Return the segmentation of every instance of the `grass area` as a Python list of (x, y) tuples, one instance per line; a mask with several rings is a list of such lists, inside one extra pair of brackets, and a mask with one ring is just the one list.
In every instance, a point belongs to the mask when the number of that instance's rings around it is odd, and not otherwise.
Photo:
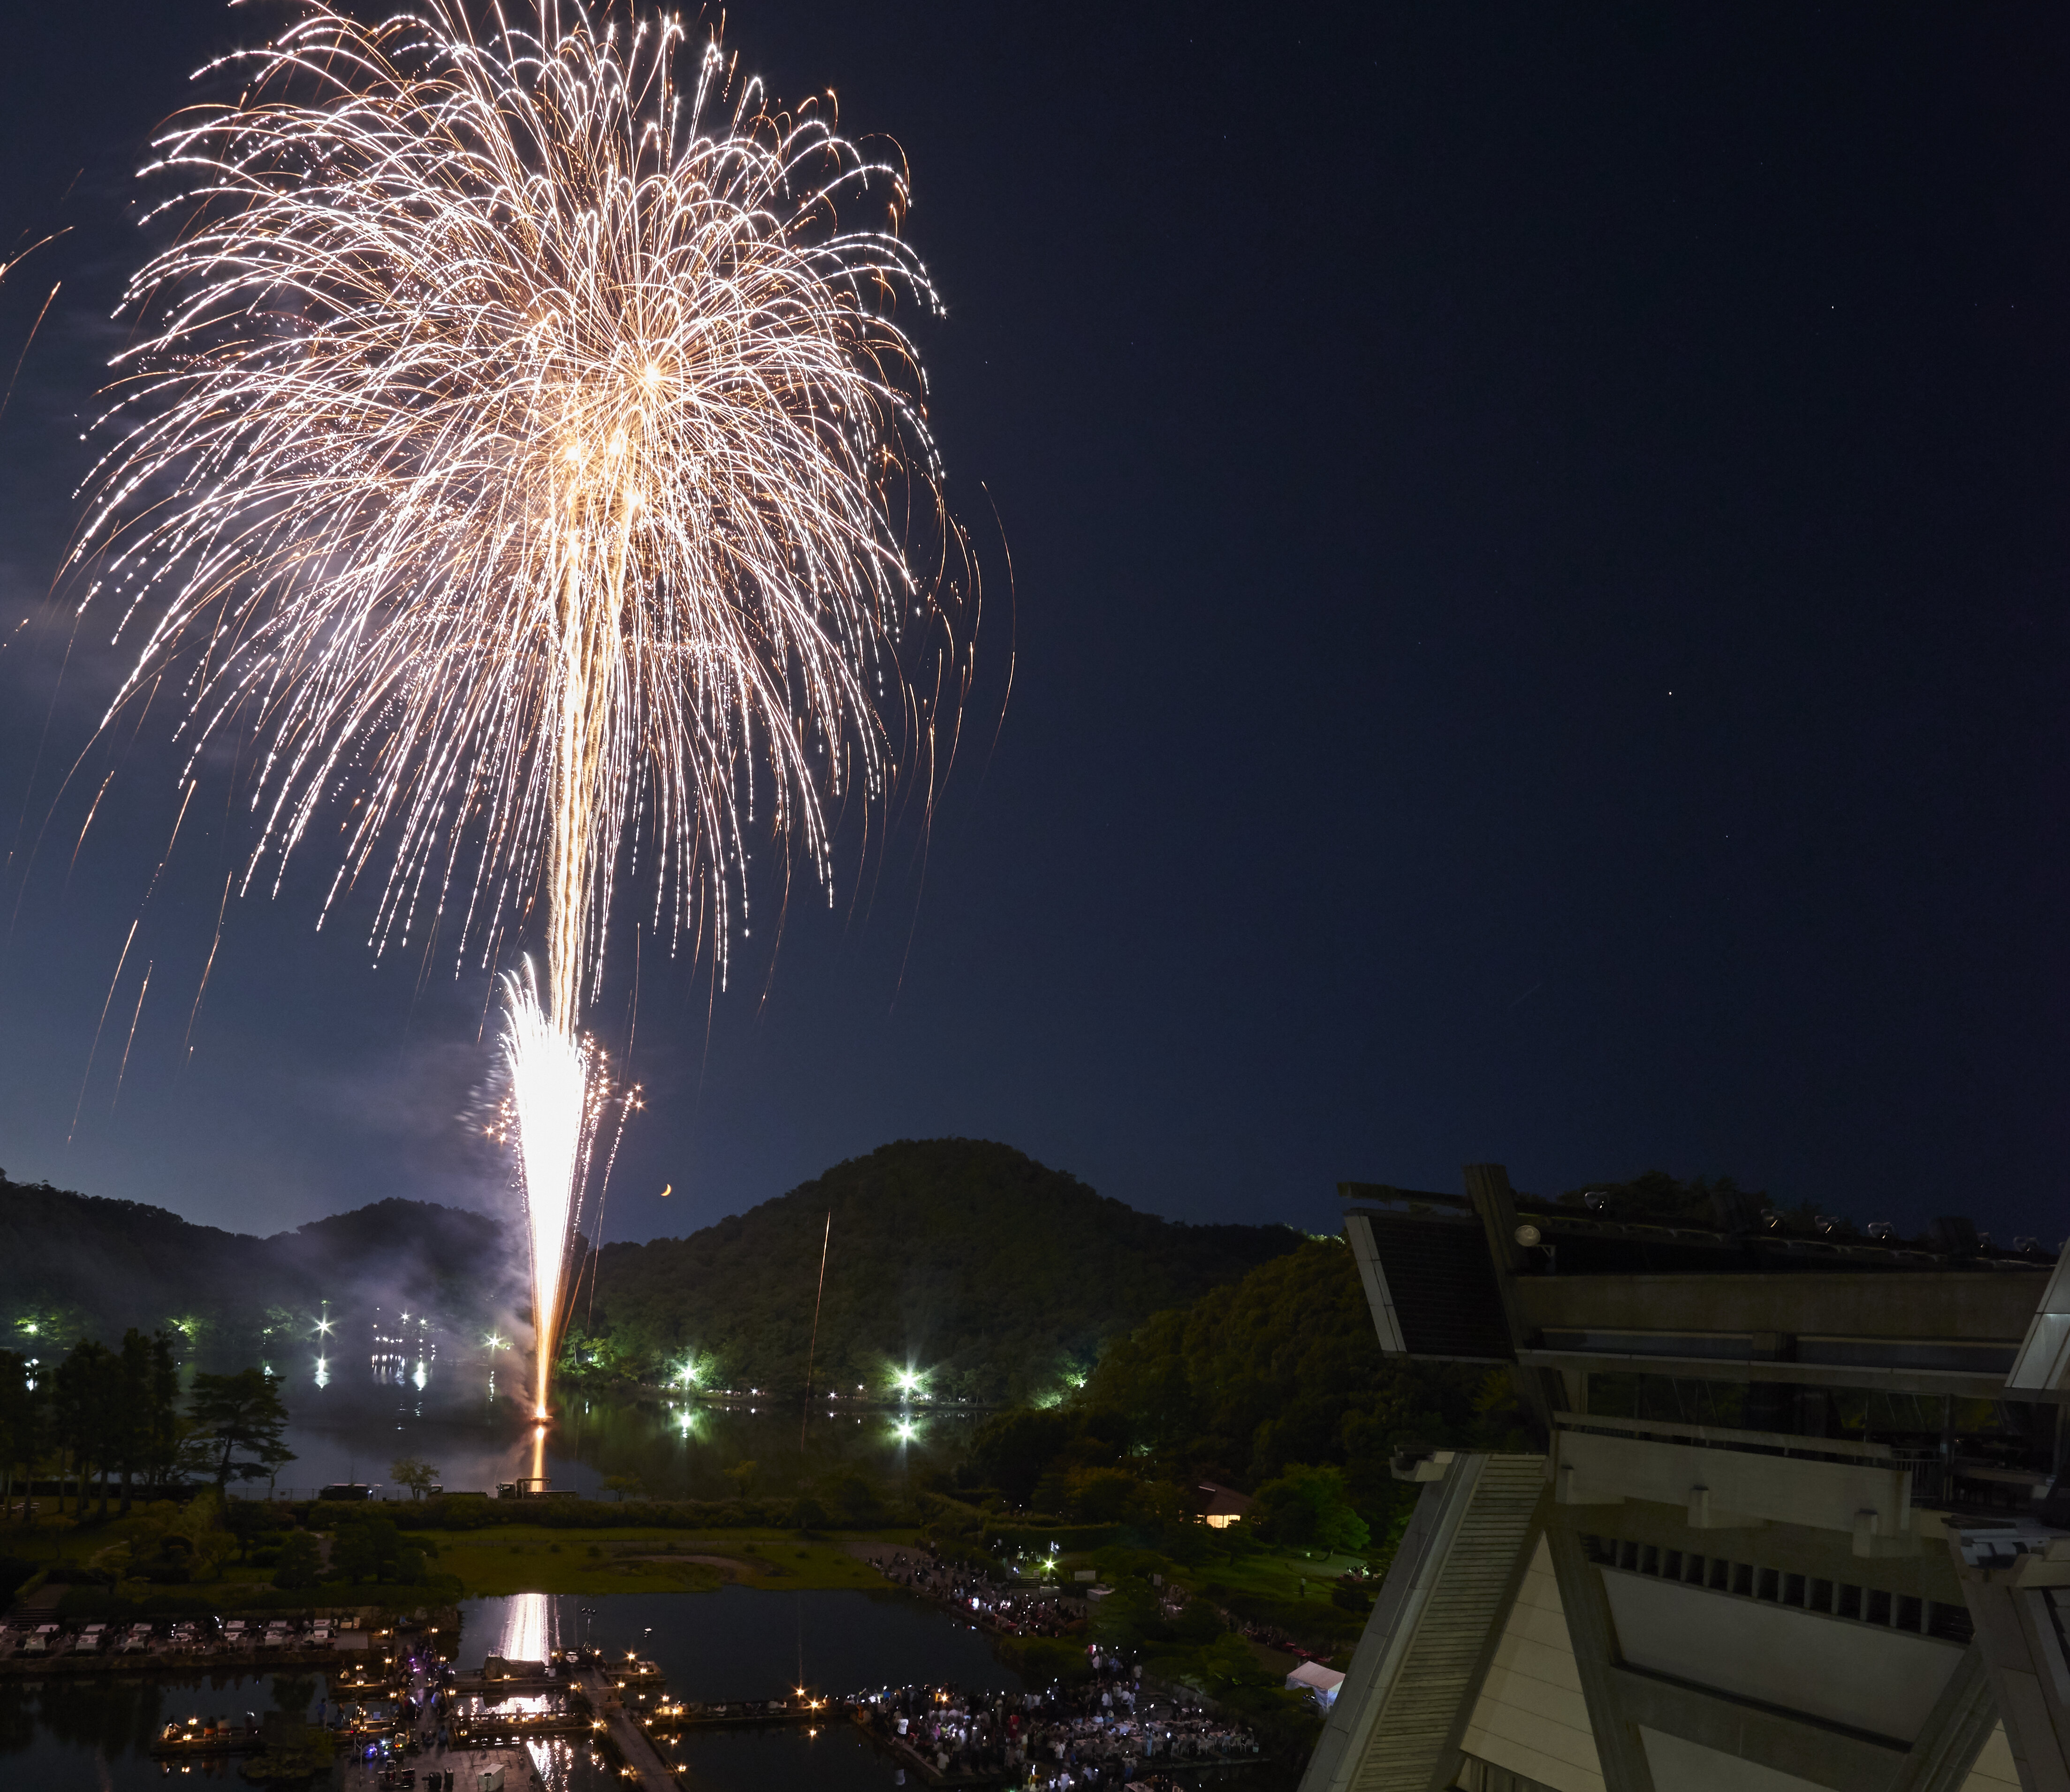
[[(1229, 1593), (1291, 1603), (1328, 1603), (1332, 1583), (1345, 1572), (1364, 1567), (1366, 1558), (1254, 1549), (1235, 1556), (1218, 1553), (1189, 1564), (1159, 1557), (1161, 1569), (1170, 1579), (1200, 1592), (1212, 1584)], [(1111, 1555), (1107, 1550), (1062, 1553), (1058, 1558), (1060, 1573), (1068, 1580), (1074, 1570), (1094, 1567)], [(1133, 1550), (1119, 1552), (1124, 1559), (1146, 1553)]]
[[(333, 1583), (292, 1593), (272, 1586), (272, 1567), (227, 1558), (217, 1571), (179, 1586), (77, 1587), (66, 1600), (66, 1615), (108, 1615), (117, 1608), (137, 1612), (263, 1610), (347, 1605), (391, 1605), (527, 1592), (583, 1594), (710, 1591), (729, 1581), (767, 1589), (877, 1589), (886, 1585), (881, 1574), (846, 1549), (844, 1539), (810, 1538), (773, 1528), (729, 1530), (719, 1534), (669, 1527), (501, 1525), (477, 1532), (411, 1531), (408, 1507), (381, 1508), (429, 1557), (430, 1585), (410, 1588)], [(63, 1563), (82, 1568), (147, 1526), (141, 1515), (129, 1520), (0, 1527), (0, 1553), (47, 1569)], [(913, 1545), (918, 1533), (904, 1528), (868, 1533), (873, 1540)]]
[(1332, 1583), (1340, 1574), (1366, 1566), (1366, 1558), (1274, 1550), (1252, 1546), (1233, 1553), (1218, 1549), (1191, 1563), (1180, 1563), (1148, 1552), (1119, 1548), (1059, 1554), (1059, 1572), (1068, 1580), (1074, 1570), (1097, 1567), (1107, 1577), (1161, 1573), (1167, 1580), (1246, 1618), (1274, 1626), (1317, 1651), (1347, 1655), (1364, 1626), (1368, 1612), (1337, 1606), (1332, 1600)]
[[(470, 1598), (526, 1592), (584, 1594), (710, 1590), (728, 1581), (763, 1589), (880, 1589), (882, 1577), (836, 1540), (802, 1540), (794, 1533), (769, 1532), (701, 1537), (669, 1529), (579, 1529), (501, 1526), (495, 1532), (438, 1535), (436, 1566), (440, 1573), (456, 1577)], [(910, 1533), (896, 1533), (897, 1540), (910, 1540)]]
[[(773, 1528), (702, 1530), (661, 1525), (500, 1524), (476, 1531), (412, 1530), (408, 1506), (379, 1508), (430, 1556), (431, 1585), (408, 1589), (333, 1584), (292, 1594), (272, 1586), (272, 1567), (224, 1560), (219, 1573), (179, 1587), (124, 1586), (137, 1610), (238, 1611), (355, 1605), (423, 1604), (427, 1600), (533, 1592), (577, 1594), (710, 1591), (729, 1581), (759, 1589), (878, 1589), (886, 1585), (879, 1573), (845, 1547), (849, 1537), (916, 1546), (920, 1533), (908, 1528), (809, 1538)], [(1218, 1547), (1194, 1564), (1164, 1563), (1167, 1577), (1249, 1616), (1281, 1626), (1319, 1645), (1348, 1647), (1363, 1626), (1363, 1615), (1330, 1604), (1330, 1583), (1360, 1560), (1249, 1548), (1230, 1553)], [(140, 1516), (129, 1520), (0, 1527), (0, 1553), (47, 1566), (63, 1561), (84, 1565), (149, 1522)], [(67, 1598), (66, 1611), (112, 1599), (108, 1590), (80, 1588)], [(1094, 1565), (1093, 1552), (1068, 1552), (1058, 1561), (1067, 1581), (1073, 1569)]]
[(1262, 1551), (1233, 1560), (1219, 1557), (1188, 1572), (1184, 1577), (1197, 1587), (1211, 1581), (1238, 1593), (1256, 1595), (1276, 1601), (1300, 1602), (1304, 1597), (1301, 1583), (1305, 1582), (1305, 1600), (1328, 1604), (1331, 1584), (1340, 1575), (1365, 1565), (1366, 1557)]

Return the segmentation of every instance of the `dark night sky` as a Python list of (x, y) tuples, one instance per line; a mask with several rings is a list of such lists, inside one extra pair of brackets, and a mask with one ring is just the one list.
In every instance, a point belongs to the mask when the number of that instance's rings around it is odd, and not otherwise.
[[(925, 338), (955, 503), (991, 557), (985, 700), (931, 834), (922, 890), (911, 830), (886, 857), (866, 913), (793, 912), (774, 968), (759, 932), (717, 1003), (691, 968), (643, 963), (636, 1066), (653, 1098), (626, 1142), (607, 1234), (681, 1233), (897, 1136), (998, 1137), (1142, 1208), (1332, 1227), (1339, 1177), (1454, 1188), (1462, 1161), (1492, 1158), (1541, 1191), (1661, 1165), (1900, 1223), (1964, 1210), (1999, 1233), (2064, 1233), (2065, 523), (2070, 22), (2042, 9), (1347, 7), (1336, 10), (747, 4), (730, 11), (728, 41), (784, 96), (835, 86), (849, 131), (895, 134), (917, 181), (910, 228), (952, 308)], [(393, 1193), (485, 1205), (510, 1198), (456, 1118), (482, 1072), (483, 976), (368, 955), (363, 908), (315, 932), (316, 853), (276, 900), (235, 902), (187, 1061), (182, 1044), (240, 814), (207, 786), (147, 902), (178, 794), (155, 718), (131, 747), (76, 864), (71, 853), (107, 755), (57, 797), (117, 669), (92, 618), (51, 706), (69, 616), (49, 605), (117, 283), (140, 253), (128, 172), (191, 67), (266, 15), (161, 0), (18, 16), (0, 77), (0, 238), (72, 227), (0, 291), (0, 370), (62, 275), (0, 434), (0, 851), (27, 820), (0, 890), (0, 1165), (260, 1232)], [(72, 1144), (65, 1143), (103, 1002), (108, 1013)], [(152, 976), (117, 1103), (114, 1082), (146, 965)], [(1015, 689), (992, 750), (1001, 669), (1017, 648)]]

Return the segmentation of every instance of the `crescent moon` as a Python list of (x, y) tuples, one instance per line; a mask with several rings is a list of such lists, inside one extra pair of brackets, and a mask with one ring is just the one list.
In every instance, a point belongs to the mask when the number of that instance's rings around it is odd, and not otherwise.
[(662, 1198), (666, 1198), (671, 1192), (673, 1188), (673, 1183), (669, 1182), (661, 1193)]

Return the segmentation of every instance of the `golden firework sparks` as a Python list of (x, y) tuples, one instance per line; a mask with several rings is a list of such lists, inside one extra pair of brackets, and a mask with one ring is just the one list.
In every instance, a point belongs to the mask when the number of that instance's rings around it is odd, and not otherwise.
[(547, 0), (527, 24), (482, 31), (450, 4), (365, 26), (318, 3), (268, 44), (211, 66), (243, 80), (239, 98), (176, 117), (145, 173), (171, 178), (179, 232), (131, 281), (125, 307), (143, 327), (121, 358), (76, 558), (96, 599), (147, 636), (117, 707), (173, 669), (189, 691), (184, 777), (217, 737), (248, 729), (261, 741), (253, 803), (261, 821), (243, 884), (325, 825), (342, 846), (323, 912), (363, 877), (378, 890), (370, 933), (377, 951), (449, 924), (486, 961), (543, 906), (545, 979), (508, 978), (505, 1041), (532, 1234), (542, 1414), (566, 1255), (598, 1115), (579, 1008), (598, 989), (617, 880), (649, 880), (653, 923), (725, 960), (748, 914), (750, 841), (800, 853), (831, 896), (831, 815), (853, 800), (875, 805), (903, 771), (933, 779), (934, 718), (962, 692), (969, 658), (944, 623), (965, 546), (944, 510), (918, 357), (897, 313), (940, 309), (926, 269), (898, 235), (908, 198), (902, 166), (860, 153), (819, 110), (775, 113), (709, 43), (687, 93), (673, 78), (685, 34), (672, 18), (620, 25)]

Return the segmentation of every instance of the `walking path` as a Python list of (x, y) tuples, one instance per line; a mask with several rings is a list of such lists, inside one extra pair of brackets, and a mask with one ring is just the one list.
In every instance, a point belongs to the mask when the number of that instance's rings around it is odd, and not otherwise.
[(47, 1581), (25, 1598), (17, 1601), (6, 1615), (10, 1621), (19, 1622), (24, 1620), (41, 1621), (55, 1617), (65, 1595), (70, 1589), (69, 1584), (63, 1581)]
[(578, 1682), (595, 1713), (604, 1720), (609, 1735), (644, 1792), (678, 1792), (678, 1782), (648, 1735), (624, 1705), (614, 1685), (600, 1666), (591, 1663), (582, 1668)]
[[(401, 1763), (415, 1769), (420, 1792), (432, 1771), (452, 1772), (456, 1792), (472, 1792), (484, 1771), (501, 1767), (506, 1792), (532, 1792), (542, 1785), (530, 1753), (522, 1746), (493, 1749), (448, 1749), (446, 1728), (434, 1712), (432, 1700), (439, 1684), (422, 1655), (411, 1657), (411, 1673), (405, 1696), (414, 1696), (423, 1715), (415, 1730), (420, 1752)], [(346, 1765), (340, 1792), (377, 1792), (383, 1769), (396, 1763), (357, 1760)]]

